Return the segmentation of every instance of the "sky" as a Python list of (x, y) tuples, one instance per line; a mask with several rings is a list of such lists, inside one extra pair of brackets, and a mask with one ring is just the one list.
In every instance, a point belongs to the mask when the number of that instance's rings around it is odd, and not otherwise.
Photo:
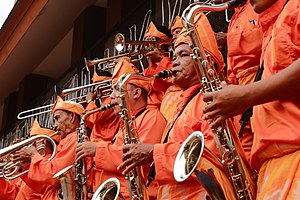
[(15, 0), (0, 0), (0, 29), (8, 16), (14, 5)]

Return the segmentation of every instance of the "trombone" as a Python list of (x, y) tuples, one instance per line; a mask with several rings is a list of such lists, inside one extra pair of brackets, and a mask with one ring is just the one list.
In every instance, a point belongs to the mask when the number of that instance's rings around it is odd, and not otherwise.
[[(172, 42), (162, 41), (125, 41), (125, 38), (123, 34), (119, 33), (117, 33), (114, 40), (114, 46), (118, 53), (119, 51), (119, 55), (109, 57), (100, 59), (89, 60), (85, 59), (85, 64), (87, 68), (96, 65), (102, 70), (108, 70), (114, 68), (115, 64), (119, 58), (124, 57), (128, 57), (130, 58), (138, 56), (143, 55), (152, 50), (152, 45), (172, 45)], [(139, 50), (133, 50), (131, 46), (138, 45), (144, 46), (144, 48), (140, 48)], [(141, 57), (140, 59), (136, 59), (132, 60), (132, 62), (136, 62), (141, 60)], [(127, 51), (128, 49), (128, 53), (124, 53), (126, 50), (126, 46), (128, 46)], [(101, 67), (100, 64), (105, 64), (105, 65)]]
[[(82, 86), (77, 87), (68, 89), (65, 89), (60, 92), (59, 96), (63, 98), (75, 92), (87, 89), (91, 89), (92, 91), (97, 93), (96, 99), (101, 99), (110, 96), (111, 92), (112, 92), (111, 87), (111, 80), (105, 80), (98, 82), (89, 84)], [(35, 116), (50, 112), (52, 111), (52, 108), (54, 104), (50, 104), (46, 105), (31, 109), (20, 112), (17, 116), (18, 119), (24, 119)], [(85, 103), (86, 101), (85, 102), (86, 95), (81, 96), (70, 99), (72, 101), (76, 101), (79, 103)]]

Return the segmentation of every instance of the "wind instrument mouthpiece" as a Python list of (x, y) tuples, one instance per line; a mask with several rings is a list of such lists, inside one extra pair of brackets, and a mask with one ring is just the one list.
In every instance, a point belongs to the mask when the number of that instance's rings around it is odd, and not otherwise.
[(154, 78), (158, 79), (161, 78), (167, 78), (172, 77), (172, 75), (176, 74), (176, 71), (169, 70), (166, 70), (162, 71), (154, 75)]

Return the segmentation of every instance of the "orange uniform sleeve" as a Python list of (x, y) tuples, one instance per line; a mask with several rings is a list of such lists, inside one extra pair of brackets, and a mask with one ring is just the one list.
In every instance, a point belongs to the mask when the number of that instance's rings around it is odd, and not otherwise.
[[(157, 108), (150, 107), (145, 111), (136, 119), (136, 125), (138, 132), (140, 141), (144, 143), (152, 143), (152, 144), (160, 142), (164, 128), (165, 128), (166, 122), (165, 118), (162, 115)], [(95, 160), (96, 168), (103, 169), (107, 171), (117, 171), (117, 166), (121, 164), (122, 160), (122, 153), (123, 137), (121, 132), (119, 132), (116, 139), (115, 143), (113, 144), (109, 142), (100, 142), (97, 147)]]
[(19, 184), (11, 181), (12, 182), (7, 182), (4, 178), (0, 178), (0, 187), (1, 185), (0, 194), (0, 199), (3, 200), (14, 200), (17, 195), (18, 191), (19, 193), (19, 188), (20, 188)]
[(59, 181), (52, 178), (56, 173), (73, 163), (75, 159), (75, 151), (77, 140), (77, 136), (75, 132), (73, 132), (65, 137), (57, 147), (57, 152), (54, 158), (50, 161), (39, 154), (34, 155), (32, 158), (29, 171), (28, 177), (32, 180), (38, 182), (43, 182), (41, 183), (47, 182), (48, 185), (50, 180), (51, 181), (55, 183), (58, 183)]

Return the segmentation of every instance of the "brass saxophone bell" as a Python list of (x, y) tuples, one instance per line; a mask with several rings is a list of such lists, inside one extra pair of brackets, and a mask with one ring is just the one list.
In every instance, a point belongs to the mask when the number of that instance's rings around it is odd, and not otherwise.
[(118, 179), (116, 178), (111, 178), (107, 180), (102, 184), (100, 185), (94, 194), (92, 198), (92, 200), (116, 200), (117, 198), (118, 197), (125, 200), (125, 199), (120, 192), (120, 183)]

